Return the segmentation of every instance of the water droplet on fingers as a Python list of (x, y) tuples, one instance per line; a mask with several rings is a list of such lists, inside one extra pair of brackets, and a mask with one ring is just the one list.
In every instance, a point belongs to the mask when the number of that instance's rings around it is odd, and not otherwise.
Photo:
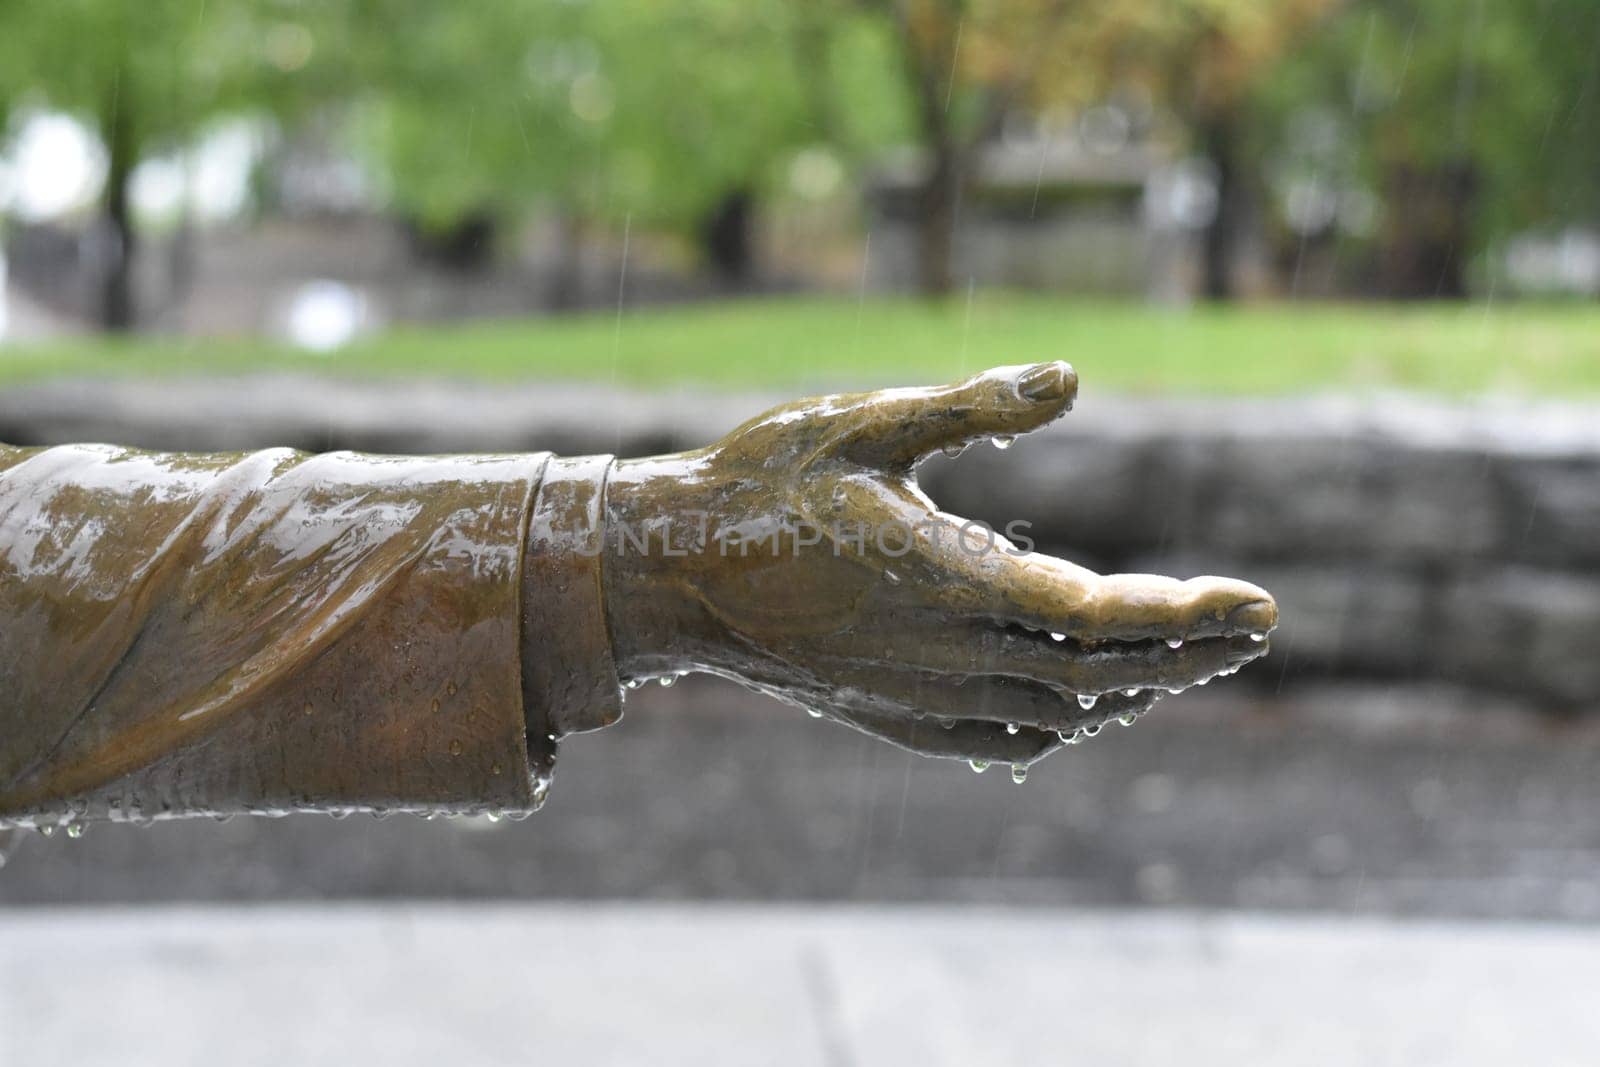
[(1027, 777), (1028, 769), (1026, 765), (1022, 764), (1013, 764), (1011, 768), (1011, 778), (1014, 783), (1020, 785), (1024, 783)]
[(1064, 641), (1066, 636), (1064, 633), (1052, 632), (1051, 631), (1050, 636), (1053, 641), (1060, 642)]
[(1183, 646), (1184, 642), (1182, 638), (1167, 638), (1165, 643), (1169, 649), (1177, 650)]
[(984, 760), (974, 759), (968, 761), (971, 769), (976, 773), (982, 773), (989, 768), (991, 762)]
[(1020, 729), (1019, 723), (1012, 722), (1014, 723), (1008, 723), (1005, 728), (1008, 735), (1016, 735)]
[(1131, 698), (1139, 696), (1141, 690), (1137, 688), (1128, 688), (1123, 690), (1124, 695)]
[(1263, 632), (1251, 632), (1248, 637), (1252, 642), (1261, 643), (1265, 642), (1267, 638), (1267, 634)]
[(1124, 727), (1131, 727), (1137, 721), (1137, 714), (1133, 712), (1127, 712), (1120, 716), (1118, 720)]
[(80, 838), (84, 835), (86, 828), (84, 823), (72, 823), (67, 826), (66, 833), (69, 838), (76, 839)]
[(1077, 696), (1077, 701), (1081, 708), (1087, 710), (1093, 708), (1097, 702), (1098, 698), (1097, 694), (1082, 693)]
[(1010, 448), (1015, 441), (1014, 435), (997, 435), (990, 439), (995, 449), (1004, 450)]

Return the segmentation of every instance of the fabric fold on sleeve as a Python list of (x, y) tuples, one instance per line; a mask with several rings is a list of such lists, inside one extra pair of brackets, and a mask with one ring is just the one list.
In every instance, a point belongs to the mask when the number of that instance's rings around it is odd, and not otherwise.
[(158, 454), (102, 445), (7, 452), (0, 466), (0, 730), (0, 817), (28, 821), (303, 810), (524, 811), (541, 799), (529, 754), (522, 679), (521, 585), (527, 519), (548, 455), (393, 457), (274, 450), (241, 455)]

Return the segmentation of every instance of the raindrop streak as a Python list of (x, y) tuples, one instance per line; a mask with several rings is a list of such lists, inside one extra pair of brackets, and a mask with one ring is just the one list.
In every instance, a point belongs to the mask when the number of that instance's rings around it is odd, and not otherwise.
[(1098, 697), (1097, 694), (1086, 694), (1078, 694), (1077, 700), (1081, 708), (1087, 710), (1093, 708), (1097, 702)]
[(997, 435), (991, 438), (991, 443), (996, 449), (1003, 450), (1010, 448), (1015, 441), (1015, 437), (1011, 435)]
[(1020, 785), (1024, 783), (1028, 774), (1027, 766), (1023, 764), (1013, 764), (1011, 768), (1011, 778), (1014, 783)]

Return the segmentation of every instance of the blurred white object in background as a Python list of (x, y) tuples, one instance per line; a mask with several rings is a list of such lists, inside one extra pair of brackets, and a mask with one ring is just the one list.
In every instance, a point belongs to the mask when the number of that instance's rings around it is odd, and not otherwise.
[(1570, 228), (1554, 235), (1529, 233), (1509, 240), (1505, 256), (1505, 268), (1510, 285), (1517, 293), (1592, 296), (1600, 293), (1600, 234), (1580, 228)]
[(84, 124), (65, 114), (39, 111), (23, 120), (0, 165), (0, 212), (12, 214), (25, 221), (42, 221), (56, 218), (88, 206), (103, 187), (106, 163), (104, 152), (97, 138)]
[(1159, 229), (1203, 230), (1215, 217), (1219, 204), (1219, 182), (1215, 165), (1205, 158), (1189, 157), (1154, 171), (1145, 191), (1144, 208), (1147, 223)]
[(364, 291), (340, 281), (316, 278), (302, 284), (290, 295), (282, 321), (282, 333), (295, 347), (327, 354), (344, 346), (373, 327), (370, 302)]
[(131, 197), (141, 221), (167, 225), (182, 217), (209, 224), (236, 218), (249, 205), (252, 173), (262, 157), (266, 134), (258, 121), (234, 120), (216, 126), (194, 145), (181, 152), (149, 158), (136, 167), (131, 177)]

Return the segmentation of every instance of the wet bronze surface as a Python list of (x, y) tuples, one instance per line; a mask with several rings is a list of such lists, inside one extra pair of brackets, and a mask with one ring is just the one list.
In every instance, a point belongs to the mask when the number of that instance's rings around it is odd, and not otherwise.
[(272, 451), (226, 456), (163, 455), (99, 446), (70, 446), (38, 451), (7, 450), (0, 480), (0, 666), (6, 708), (0, 751), (0, 815), (92, 819), (214, 812), (371, 808), (525, 808), (533, 802), (523, 726), (518, 654), (522, 523), (546, 456), (409, 459)]
[(953, 386), (824, 397), (770, 410), (704, 450), (613, 464), (609, 457), (487, 456), (405, 458), (271, 451), (242, 455), (153, 454), (103, 446), (0, 450), (0, 817), (36, 822), (302, 809), (531, 810), (542, 798), (558, 737), (614, 722), (622, 704), (617, 685), (699, 669), (725, 675), (923, 754), (1026, 765), (1110, 720), (1143, 713), (1161, 692), (1203, 682), (1262, 654), (1277, 611), (1264, 590), (1233, 580), (1102, 576), (987, 536), (936, 510), (914, 485), (913, 468), (928, 453), (1033, 430), (1067, 411), (1077, 390), (1071, 368), (1056, 363), (994, 370)]

